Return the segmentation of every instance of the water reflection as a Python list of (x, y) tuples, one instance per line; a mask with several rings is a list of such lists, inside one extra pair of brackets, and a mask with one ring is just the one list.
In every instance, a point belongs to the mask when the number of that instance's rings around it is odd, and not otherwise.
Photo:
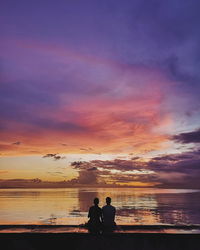
[(146, 189), (140, 189), (122, 188), (118, 189), (104, 188), (70, 188), (66, 189), (0, 189), (0, 224), (80, 224), (86, 222), (88, 210), (96, 196), (100, 199), (100, 206), (105, 205), (105, 198), (108, 196), (112, 197), (112, 204), (117, 208), (116, 221), (119, 224), (191, 224), (195, 224), (200, 223), (200, 217), (199, 213), (200, 209), (200, 192), (193, 190), (186, 190)]
[(93, 206), (93, 201), (95, 197), (99, 197), (99, 194), (97, 189), (92, 190), (84, 189), (79, 189), (78, 194), (79, 208), (81, 212), (85, 212), (88, 213), (89, 208), (92, 204)]

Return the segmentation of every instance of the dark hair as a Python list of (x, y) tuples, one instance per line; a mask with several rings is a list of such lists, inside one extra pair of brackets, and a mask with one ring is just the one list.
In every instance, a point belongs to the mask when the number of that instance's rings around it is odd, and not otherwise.
[(110, 197), (106, 197), (106, 203), (109, 204), (111, 203), (111, 198)]
[(96, 196), (96, 198), (94, 198), (94, 204), (97, 205), (99, 204), (99, 200)]

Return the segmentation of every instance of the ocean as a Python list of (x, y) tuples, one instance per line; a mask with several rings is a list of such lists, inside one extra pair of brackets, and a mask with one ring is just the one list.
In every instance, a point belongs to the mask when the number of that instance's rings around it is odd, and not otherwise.
[(87, 217), (89, 208), (93, 203), (93, 199), (97, 196), (100, 200), (100, 207), (105, 205), (105, 198), (109, 195), (112, 199), (112, 205), (116, 207), (116, 223), (119, 225), (147, 225), (170, 224), (177, 225), (200, 224), (200, 190), (184, 189), (167, 189), (145, 188), (57, 188), (55, 189), (0, 189), (0, 224), (18, 224), (59, 225), (78, 225), (83, 224), (88, 221)]

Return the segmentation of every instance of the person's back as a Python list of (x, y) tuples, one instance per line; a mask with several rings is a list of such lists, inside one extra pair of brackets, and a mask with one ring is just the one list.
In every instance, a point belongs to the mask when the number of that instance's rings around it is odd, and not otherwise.
[(88, 227), (89, 231), (95, 233), (99, 233), (101, 229), (102, 219), (102, 209), (98, 206), (99, 200), (100, 199), (96, 198), (94, 200), (94, 206), (91, 206), (88, 213), (89, 220), (88, 223)]
[(106, 205), (102, 208), (103, 222), (104, 231), (108, 231), (110, 232), (114, 230), (115, 226), (115, 215), (116, 211), (115, 207), (110, 204), (111, 202), (111, 198), (109, 197), (107, 197), (106, 200), (107, 205)]
[(95, 205), (93, 206), (91, 206), (89, 210), (88, 217), (89, 217), (91, 222), (96, 223), (100, 222), (100, 218), (102, 214), (102, 212), (101, 208)]

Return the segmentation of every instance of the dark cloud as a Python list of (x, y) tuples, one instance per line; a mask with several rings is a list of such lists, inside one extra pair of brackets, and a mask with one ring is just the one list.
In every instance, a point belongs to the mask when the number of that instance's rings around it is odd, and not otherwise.
[(90, 171), (96, 171), (98, 169), (95, 167), (93, 167), (86, 170)]
[(74, 168), (80, 170), (86, 170), (97, 169), (103, 171), (107, 170), (108, 171), (117, 170), (123, 172), (125, 172), (135, 170), (139, 171), (145, 167), (145, 164), (141, 162), (130, 160), (115, 159), (113, 160), (95, 160), (87, 162), (86, 161), (82, 161), (72, 162), (71, 165)]
[(19, 141), (12, 143), (12, 145), (20, 145), (22, 143)]
[(55, 158), (53, 159), (58, 160), (62, 159), (64, 158), (58, 155), (57, 155), (53, 157)]
[(182, 143), (200, 143), (200, 129), (195, 130), (197, 131), (188, 132), (179, 134), (180, 135), (176, 135), (172, 138), (176, 141)]
[(164, 155), (159, 157), (155, 157), (150, 160), (147, 164), (147, 166), (153, 170), (163, 170), (167, 171), (178, 170), (181, 172), (183, 172), (187, 170), (188, 169), (195, 169), (199, 162), (200, 164), (200, 152), (197, 148), (195, 151), (190, 151), (176, 154)]
[[(131, 160), (136, 161), (134, 160), (139, 160), (141, 158), (139, 157), (132, 157)], [(130, 153), (130, 155), (131, 155), (131, 154)]]
[(55, 154), (45, 154), (47, 155), (43, 156), (43, 158), (49, 157), (53, 157), (57, 155)]
[(89, 164), (87, 162), (81, 161), (74, 161), (76, 162), (72, 162), (71, 165), (73, 168), (78, 169), (85, 169), (85, 164)]
[[(139, 164), (136, 166), (134, 165), (132, 160), (126, 160), (117, 159), (108, 161), (99, 160), (95, 160), (87, 162), (83, 161), (71, 162), (71, 166), (79, 171), (79, 176), (77, 179), (77, 183), (82, 183), (88, 180), (88, 184), (103, 183), (107, 181), (115, 183), (120, 181), (124, 183), (126, 183), (134, 181), (138, 181), (139, 178), (136, 173), (135, 175), (131, 175), (126, 173), (127, 171), (136, 170), (136, 168), (139, 174), (140, 170), (142, 173), (142, 169), (139, 169), (139, 165), (141, 166), (141, 164)], [(113, 170), (117, 170), (117, 173), (112, 173)]]
[(188, 188), (199, 188), (200, 186), (198, 179), (200, 178), (200, 151), (197, 149), (198, 150), (185, 152), (177, 154), (165, 155), (151, 159), (147, 164), (147, 167), (155, 172), (154, 177), (161, 183), (160, 185), (161, 187)]
[(43, 158), (53, 158), (55, 160), (65, 159), (65, 157), (62, 157), (57, 154), (49, 154), (51, 153), (44, 155)]
[(177, 157), (169, 155), (165, 155), (161, 156), (155, 157), (152, 159), (155, 161), (166, 161), (164, 162), (169, 161), (177, 161)]
[(161, 155), (153, 158), (147, 162), (141, 162), (137, 159), (133, 160), (126, 160), (116, 159), (107, 161), (99, 160), (95, 160), (87, 162), (72, 162), (71, 166), (79, 171), (80, 176), (87, 176), (90, 181), (88, 174), (93, 173), (94, 180), (98, 183), (100, 181), (107, 181), (115, 183), (119, 182), (129, 184), (127, 183), (134, 182), (151, 183), (158, 186), (162, 187), (185, 188), (195, 188), (200, 187), (199, 181), (200, 175), (200, 150), (196, 149), (197, 150), (185, 152), (177, 154)]

